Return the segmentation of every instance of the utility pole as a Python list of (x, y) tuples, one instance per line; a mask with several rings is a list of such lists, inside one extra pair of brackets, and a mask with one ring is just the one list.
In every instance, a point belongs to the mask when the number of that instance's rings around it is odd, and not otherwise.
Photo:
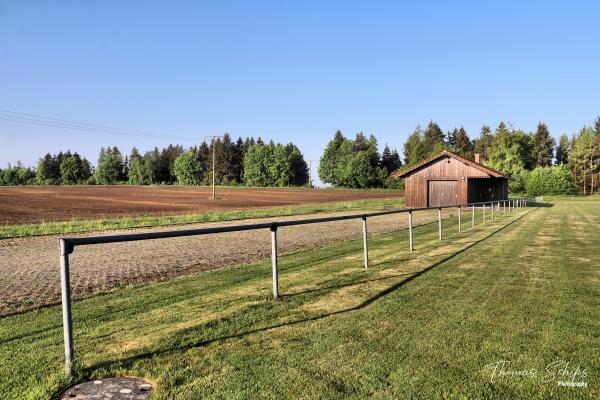
[(223, 136), (218, 135), (214, 135), (212, 136), (205, 136), (205, 138), (211, 138), (212, 154), (212, 200), (216, 199), (215, 186), (215, 139), (218, 138), (223, 138)]
[(309, 160), (309, 188), (313, 188), (312, 173), (312, 162), (315, 160)]

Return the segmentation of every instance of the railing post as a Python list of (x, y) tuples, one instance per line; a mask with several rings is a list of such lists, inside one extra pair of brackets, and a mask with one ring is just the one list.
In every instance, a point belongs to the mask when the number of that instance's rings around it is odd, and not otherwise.
[(503, 215), (506, 215), (506, 200), (503, 200)]
[(409, 240), (409, 251), (411, 252), (414, 250), (413, 245), (413, 219), (412, 210), (409, 210), (408, 215), (408, 220)]
[(273, 223), (270, 228), (271, 232), (272, 256), (272, 271), (273, 295), (276, 300), (279, 296), (278, 275), (278, 265), (277, 242), (277, 224)]
[(472, 205), (472, 229), (474, 228), (475, 222), (475, 205)]
[(366, 270), (368, 267), (368, 239), (367, 222), (367, 218), (368, 217), (364, 216), (362, 217), (363, 225), (362, 223), (363, 229), (363, 236), (364, 256), (364, 266)]
[(64, 348), (66, 373), (71, 377), (74, 360), (73, 339), (72, 317), (71, 308), (70, 272), (69, 274), (69, 257), (70, 249), (65, 242), (64, 239), (60, 239), (59, 243), (60, 247), (60, 265), (61, 287), (61, 296), (63, 323)]
[(441, 212), (442, 214), (442, 209), (440, 208), (438, 208), (438, 237), (441, 242), (442, 238), (442, 217)]
[(483, 223), (486, 223), (486, 206), (487, 205), (483, 204)]
[(462, 207), (458, 206), (458, 230), (459, 236), (461, 233), (461, 208)]

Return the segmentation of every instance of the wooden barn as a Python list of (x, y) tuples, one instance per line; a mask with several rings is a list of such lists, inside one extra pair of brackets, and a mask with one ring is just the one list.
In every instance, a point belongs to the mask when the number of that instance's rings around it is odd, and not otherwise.
[(503, 200), (508, 198), (508, 180), (507, 176), (484, 165), (479, 162), (479, 154), (474, 161), (470, 160), (447, 151), (443, 151), (402, 171), (395, 172), (391, 175), (395, 178), (405, 178), (405, 202), (407, 207), (415, 208), (422, 207), (432, 207), (490, 201)]

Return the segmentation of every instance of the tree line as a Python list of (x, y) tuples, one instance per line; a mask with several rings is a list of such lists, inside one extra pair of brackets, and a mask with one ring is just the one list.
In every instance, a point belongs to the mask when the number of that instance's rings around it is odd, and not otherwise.
[(308, 166), (297, 146), (292, 143), (286, 145), (272, 142), (265, 144), (261, 138), (238, 138), (235, 142), (231, 140), (230, 135), (226, 134), (221, 138), (186, 149), (179, 145), (169, 145), (161, 150), (155, 148), (142, 154), (134, 147), (129, 154), (124, 154), (116, 147), (101, 147), (96, 167), (76, 153), (66, 152), (53, 155), (49, 153), (39, 159), (36, 169), (26, 168), (19, 164), (0, 170), (0, 185), (22, 185), (31, 184), (46, 185), (101, 184), (105, 185), (114, 184), (148, 185), (157, 184), (207, 185), (212, 183), (213, 146), (215, 162), (215, 184), (222, 185), (276, 186), (300, 186), (308, 184)]
[(340, 187), (359, 188), (376, 187), (403, 188), (403, 181), (389, 178), (389, 173), (409, 167), (443, 150), (447, 150), (472, 160), (477, 153), (486, 165), (510, 176), (509, 186), (511, 191), (516, 193), (547, 194), (596, 193), (600, 184), (600, 116), (591, 127), (585, 126), (570, 138), (566, 134), (562, 135), (557, 143), (551, 135), (547, 124), (539, 122), (534, 132), (527, 132), (501, 121), (493, 131), (488, 125), (482, 126), (478, 137), (472, 140), (463, 126), (444, 132), (436, 122), (430, 121), (424, 129), (419, 126), (409, 135), (403, 146), (403, 163), (395, 149), (391, 151), (387, 143), (381, 156), (377, 150), (377, 139), (372, 135), (367, 139), (363, 133), (356, 134), (356, 140), (348, 140), (338, 129), (322, 154), (318, 172), (322, 181)]
[(367, 139), (362, 132), (357, 134), (354, 140), (347, 139), (339, 129), (334, 135), (333, 139), (328, 143), (320, 160), (318, 172), (320, 179), (324, 182), (336, 186), (350, 188), (362, 188), (385, 187), (393, 186), (393, 182), (388, 179), (390, 173), (402, 167), (400, 155), (396, 149), (392, 149), (386, 144), (381, 155), (378, 150), (377, 139), (372, 134)]

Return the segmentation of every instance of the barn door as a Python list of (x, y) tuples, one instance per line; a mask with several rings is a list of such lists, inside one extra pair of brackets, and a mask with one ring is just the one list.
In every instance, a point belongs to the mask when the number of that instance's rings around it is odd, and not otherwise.
[(458, 181), (454, 180), (430, 180), (429, 183), (428, 206), (433, 207), (458, 204)]

